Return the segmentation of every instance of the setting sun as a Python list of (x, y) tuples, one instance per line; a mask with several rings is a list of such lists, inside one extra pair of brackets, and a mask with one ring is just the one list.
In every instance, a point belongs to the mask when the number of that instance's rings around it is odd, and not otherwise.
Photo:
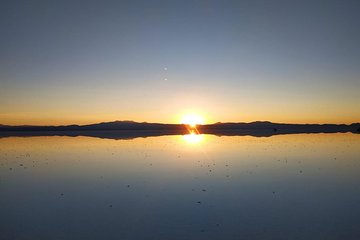
[(184, 124), (188, 125), (192, 127), (196, 127), (198, 125), (204, 124), (204, 120), (203, 117), (200, 116), (195, 114), (188, 114), (190, 115), (186, 115), (182, 117), (181, 123)]

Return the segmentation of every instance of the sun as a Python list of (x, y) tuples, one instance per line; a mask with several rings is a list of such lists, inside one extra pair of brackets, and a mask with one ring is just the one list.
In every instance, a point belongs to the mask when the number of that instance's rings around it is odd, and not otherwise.
[(190, 126), (191, 127), (195, 128), (197, 125), (201, 125), (204, 124), (204, 119), (200, 115), (192, 114), (187, 114), (189, 115), (184, 115), (181, 120), (181, 124), (185, 124)]

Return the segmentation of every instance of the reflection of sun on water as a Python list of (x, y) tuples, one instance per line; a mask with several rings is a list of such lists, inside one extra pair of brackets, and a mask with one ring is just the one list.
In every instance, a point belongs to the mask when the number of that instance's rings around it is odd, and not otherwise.
[(182, 137), (184, 141), (190, 144), (196, 144), (200, 143), (203, 139), (204, 136), (200, 134), (198, 134), (193, 131), (192, 130), (190, 134), (183, 135)]
[(181, 124), (187, 125), (187, 129), (189, 132), (189, 134), (183, 135), (182, 138), (186, 143), (192, 144), (196, 144), (200, 143), (203, 139), (204, 138), (203, 135), (199, 134), (199, 132), (197, 126), (200, 125), (204, 124), (204, 120), (202, 116), (195, 114), (187, 114), (189, 115), (184, 115), (181, 120)]

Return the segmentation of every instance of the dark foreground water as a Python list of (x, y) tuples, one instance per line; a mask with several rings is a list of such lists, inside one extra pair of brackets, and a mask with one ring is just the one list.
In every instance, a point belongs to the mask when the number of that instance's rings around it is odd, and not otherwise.
[(57, 240), (66, 239), (157, 239), (161, 240), (184, 239), (312, 239), (321, 240), (342, 239), (360, 239), (360, 134), (300, 134), (276, 136), (266, 138), (246, 137), (221, 137), (206, 135), (172, 136), (141, 138), (130, 140), (114, 140), (85, 137), (20, 137), (0, 138), (0, 240), (15, 239)]

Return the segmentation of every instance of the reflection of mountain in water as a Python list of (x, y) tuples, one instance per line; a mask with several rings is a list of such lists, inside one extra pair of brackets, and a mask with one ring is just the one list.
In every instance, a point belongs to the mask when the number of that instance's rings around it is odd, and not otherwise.
[[(127, 121), (116, 121), (87, 125), (49, 126), (8, 126), (0, 125), (0, 137), (19, 136), (87, 136), (103, 138), (118, 139), (129, 139), (139, 137), (143, 137), (169, 135), (181, 135), (188, 134), (189, 130), (186, 125), (178, 124), (142, 123)], [(283, 134), (310, 133), (330, 133), (345, 132), (360, 133), (360, 123), (356, 123), (348, 125), (342, 124), (283, 124), (267, 122), (254, 122), (250, 123), (220, 123), (197, 126), (198, 133), (211, 134), (222, 136), (242, 136), (246, 135), (255, 136), (269, 136)]]

